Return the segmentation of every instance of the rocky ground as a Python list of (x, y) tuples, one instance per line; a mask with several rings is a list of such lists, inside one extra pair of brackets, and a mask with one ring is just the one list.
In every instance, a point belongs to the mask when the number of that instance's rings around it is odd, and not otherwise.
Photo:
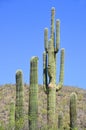
[[(58, 114), (61, 110), (63, 113), (63, 121), (64, 127), (68, 128), (69, 126), (69, 122), (70, 124), (69, 120), (70, 116), (69, 118), (69, 107), (70, 95), (72, 92), (76, 92), (77, 96), (77, 116), (78, 130), (86, 130), (86, 90), (81, 89), (76, 87), (65, 86), (58, 92), (57, 93), (56, 110), (56, 117), (58, 116)], [(15, 89), (15, 85), (7, 84), (6, 85), (0, 86), (0, 123), (1, 123), (6, 126), (9, 122), (10, 103), (13, 102), (15, 103), (15, 93), (16, 95)], [(44, 127), (42, 126), (46, 125), (47, 119), (47, 95), (44, 93), (43, 88), (40, 84), (39, 86), (39, 108), (38, 113), (39, 111), (38, 117), (39, 127)], [(24, 109), (26, 124), (26, 128), (28, 124), (27, 120), (28, 110), (28, 105), (29, 95), (28, 97), (29, 90), (29, 86), (25, 84), (24, 87)], [(55, 118), (57, 119), (58, 119), (58, 118)]]

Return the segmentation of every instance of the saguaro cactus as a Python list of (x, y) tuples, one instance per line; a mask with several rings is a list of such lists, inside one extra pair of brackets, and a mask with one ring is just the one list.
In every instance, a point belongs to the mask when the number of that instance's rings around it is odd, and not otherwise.
[(61, 111), (58, 116), (58, 130), (62, 130), (63, 128), (63, 113)]
[(76, 93), (72, 93), (70, 97), (70, 130), (77, 130), (77, 97)]
[(29, 96), (29, 130), (37, 130), (37, 123), (38, 109), (38, 58), (36, 57), (32, 57), (30, 63), (30, 81)]
[(53, 127), (53, 125), (55, 122), (55, 116), (56, 100), (56, 89), (57, 91), (61, 89), (63, 85), (64, 73), (64, 49), (61, 49), (61, 54), (60, 71), (60, 76), (58, 85), (56, 85), (56, 55), (59, 50), (60, 44), (60, 20), (56, 20), (56, 35), (55, 33), (54, 24), (55, 12), (55, 8), (52, 8), (51, 13), (51, 33), (49, 42), (48, 40), (48, 28), (45, 28), (44, 33), (44, 42), (45, 52), (43, 54), (43, 82), (44, 90), (47, 94), (48, 113), (47, 115), (48, 121), (48, 125), (49, 125)]
[(14, 102), (12, 102), (10, 103), (10, 107), (9, 120), (9, 130), (14, 130), (15, 126), (15, 106)]
[(15, 114), (15, 129), (18, 130), (22, 129), (23, 125), (24, 111), (24, 88), (23, 79), (23, 75), (21, 70), (17, 70), (16, 75), (16, 101)]

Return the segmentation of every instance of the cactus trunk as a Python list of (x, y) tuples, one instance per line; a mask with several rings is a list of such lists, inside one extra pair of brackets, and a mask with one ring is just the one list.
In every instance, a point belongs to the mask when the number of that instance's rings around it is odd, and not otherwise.
[(47, 112), (48, 110), (47, 115), (47, 122), (48, 120), (47, 124), (48, 122), (48, 126), (51, 130), (51, 128), (54, 128), (56, 120), (55, 118), (55, 114), (56, 110), (55, 111), (56, 107), (56, 90), (54, 86), (53, 88), (49, 88), (47, 96)]
[(38, 58), (37, 57), (33, 57), (31, 60), (30, 65), (30, 81), (29, 96), (29, 130), (37, 130), (37, 123), (38, 109)]

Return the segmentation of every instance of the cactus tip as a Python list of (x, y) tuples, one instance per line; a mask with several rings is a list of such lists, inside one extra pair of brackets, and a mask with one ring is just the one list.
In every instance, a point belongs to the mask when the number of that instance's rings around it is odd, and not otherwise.
[(56, 19), (56, 21), (60, 21), (60, 19)]
[(52, 15), (55, 15), (55, 7), (52, 7), (51, 12)]
[(22, 74), (22, 70), (20, 69), (19, 68), (16, 72), (16, 74)]
[(30, 61), (31, 62), (39, 60), (38, 59), (38, 57), (37, 56), (33, 56)]
[(46, 27), (43, 29), (48, 31), (48, 28)]
[(56, 19), (56, 22), (60, 22), (60, 19)]
[(38, 60), (38, 57), (37, 56), (33, 56), (31, 59), (31, 61), (34, 60)]
[(65, 51), (65, 49), (63, 48), (61, 48), (61, 51)]
[(70, 96), (72, 97), (73, 96), (77, 98), (77, 94), (74, 92), (72, 92)]
[(51, 7), (53, 8), (50, 10), (55, 11), (55, 7)]

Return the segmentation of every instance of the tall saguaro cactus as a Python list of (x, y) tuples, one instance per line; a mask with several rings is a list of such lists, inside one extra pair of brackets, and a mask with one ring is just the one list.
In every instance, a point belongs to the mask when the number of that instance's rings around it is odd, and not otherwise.
[(36, 57), (32, 57), (30, 63), (30, 81), (29, 96), (29, 130), (37, 130), (37, 123), (38, 109), (38, 58)]
[(24, 116), (23, 111), (24, 113), (24, 88), (23, 79), (23, 75), (21, 70), (17, 70), (16, 75), (16, 101), (15, 114), (15, 130), (19, 130), (22, 129), (23, 125), (22, 127), (23, 123), (23, 120)]
[(77, 130), (77, 97), (76, 93), (72, 93), (70, 97), (70, 130)]
[(60, 69), (60, 73), (59, 82), (57, 86), (56, 83), (56, 54), (58, 53), (60, 45), (60, 20), (56, 20), (56, 35), (55, 32), (55, 27), (54, 23), (55, 13), (55, 8), (52, 8), (51, 13), (51, 33), (49, 41), (48, 40), (48, 28), (45, 28), (44, 33), (44, 42), (45, 52), (43, 54), (43, 82), (44, 90), (47, 94), (48, 113), (47, 112), (48, 124), (51, 127), (52, 124), (52, 128), (55, 121), (55, 116), (56, 100), (56, 89), (57, 91), (61, 89), (63, 85), (64, 73), (64, 49), (61, 49), (61, 56)]

